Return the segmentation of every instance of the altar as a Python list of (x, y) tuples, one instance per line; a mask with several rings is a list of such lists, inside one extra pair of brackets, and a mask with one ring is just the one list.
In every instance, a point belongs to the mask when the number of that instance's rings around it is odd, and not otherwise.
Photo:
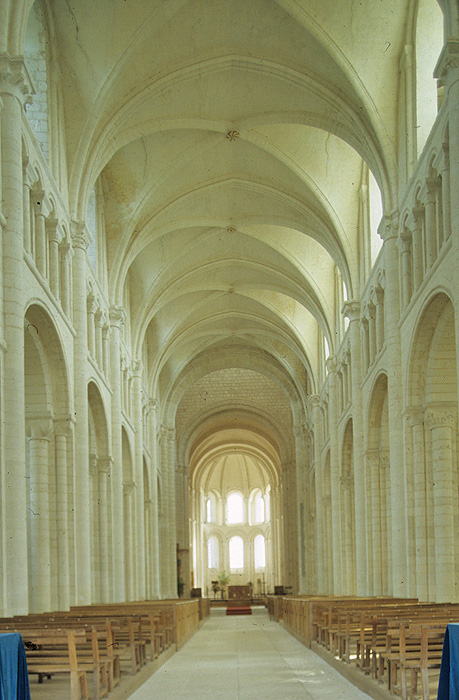
[(228, 606), (233, 606), (247, 605), (251, 603), (252, 595), (252, 585), (228, 585)]

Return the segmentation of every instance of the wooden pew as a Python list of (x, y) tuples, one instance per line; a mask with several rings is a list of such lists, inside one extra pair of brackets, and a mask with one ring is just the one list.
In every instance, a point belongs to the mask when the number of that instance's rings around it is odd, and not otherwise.
[[(41, 615), (19, 616), (7, 622), (0, 622), (0, 632), (17, 631), (23, 635), (35, 632), (46, 634), (59, 630), (65, 632), (67, 628), (79, 632), (84, 631), (86, 644), (80, 634), (78, 638), (78, 657), (83, 662), (87, 662), (88, 658), (97, 664), (106, 666), (108, 675), (107, 679), (108, 691), (112, 690), (120, 681), (121, 674), (120, 665), (120, 655), (122, 648), (115, 642), (111, 623), (93, 618), (89, 621), (71, 617), (64, 613), (63, 615)], [(56, 649), (55, 651), (50, 651), (48, 655), (56, 655), (60, 652)], [(106, 682), (102, 679), (103, 684)]]
[(77, 643), (86, 644), (86, 630), (64, 630), (54, 629), (40, 630), (31, 628), (19, 630), (23, 638), (26, 653), (28, 670), (29, 674), (37, 674), (40, 680), (45, 676), (50, 677), (58, 673), (68, 673), (70, 677), (70, 700), (88, 700), (87, 671), (93, 672), (94, 684), (94, 700), (102, 697), (108, 694), (107, 675), (107, 670), (104, 664), (90, 659), (80, 660), (77, 654)]

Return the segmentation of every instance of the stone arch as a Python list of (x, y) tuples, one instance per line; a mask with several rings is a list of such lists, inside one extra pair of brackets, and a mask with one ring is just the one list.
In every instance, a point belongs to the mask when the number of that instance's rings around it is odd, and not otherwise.
[(341, 456), (341, 477), (340, 481), (341, 509), (341, 526), (343, 535), (342, 542), (342, 565), (344, 593), (355, 594), (356, 582), (356, 554), (355, 511), (354, 474), (353, 435), (353, 421), (351, 417), (347, 423), (343, 434)]
[(369, 561), (369, 582), (371, 592), (375, 595), (385, 595), (390, 594), (392, 575), (391, 553), (389, 544), (391, 540), (390, 531), (390, 514), (389, 509), (391, 501), (389, 457), (388, 389), (388, 382), (386, 373), (381, 373), (375, 381), (369, 402), (368, 417), (367, 449), (365, 454), (366, 468), (367, 503), (371, 504), (368, 514), (367, 529)]
[(427, 302), (421, 314), (413, 337), (407, 385), (407, 401), (408, 409), (405, 425), (405, 441), (407, 446), (408, 498), (412, 514), (410, 538), (415, 544), (416, 593), (420, 599), (435, 599), (439, 601), (459, 601), (459, 592), (456, 583), (459, 570), (459, 539), (457, 535), (459, 523), (458, 474), (458, 427), (457, 360), (454, 307), (449, 297), (439, 290)]
[[(285, 368), (266, 352), (259, 348), (244, 348), (243, 353), (237, 353), (237, 346), (226, 348), (212, 347), (196, 356), (188, 364), (184, 370), (176, 379), (165, 397), (165, 410), (166, 422), (174, 423), (178, 405), (187, 388), (195, 381), (214, 371), (224, 368), (237, 368), (250, 369), (264, 375), (280, 385), (290, 402), (294, 423), (301, 425), (305, 420), (305, 409), (306, 395), (303, 387), (299, 386)], [(313, 376), (308, 374), (312, 388), (314, 380)], [(152, 387), (152, 393), (155, 393), (155, 387)]]
[(72, 427), (68, 373), (62, 345), (56, 328), (47, 310), (35, 302), (30, 304), (25, 313), (24, 344), (24, 393), (25, 397), (26, 453), (28, 540), (29, 600), (30, 611), (35, 612), (68, 607), (70, 597), (69, 553), (72, 536), (69, 514), (70, 506), (67, 484), (72, 481), (71, 452)]
[[(276, 527), (276, 520), (282, 514), (281, 493), (279, 487), (279, 478), (274, 476), (280, 469), (280, 460), (274, 446), (262, 435), (257, 435), (253, 427), (247, 424), (242, 428), (226, 424), (202, 428), (194, 440), (190, 450), (190, 491), (192, 495), (190, 511), (194, 513), (192, 531), (192, 555), (194, 571), (199, 586), (210, 589), (216, 572), (207, 566), (208, 553), (207, 549), (209, 538), (216, 534), (221, 542), (219, 569), (230, 573), (232, 584), (244, 583), (255, 578), (253, 547), (253, 534), (263, 534), (265, 541), (266, 565), (264, 571), (266, 584), (270, 590), (275, 583), (273, 568), (279, 568), (279, 561), (283, 555), (283, 544)], [(273, 506), (263, 522), (254, 523), (250, 515), (251, 500), (255, 492), (262, 494), (274, 489)], [(234, 534), (242, 537), (245, 551), (243, 571), (229, 571), (229, 560), (228, 541)], [(236, 494), (239, 498), (242, 515), (234, 521), (228, 518), (228, 499)], [(209, 522), (206, 511), (207, 499), (213, 500), (216, 517)]]

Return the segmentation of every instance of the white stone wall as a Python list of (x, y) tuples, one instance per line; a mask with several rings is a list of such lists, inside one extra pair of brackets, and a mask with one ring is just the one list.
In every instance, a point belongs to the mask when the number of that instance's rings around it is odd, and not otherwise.
[[(384, 242), (373, 269), (358, 294), (343, 305), (349, 324), (339, 347), (316, 378), (316, 395), (290, 397), (274, 379), (261, 380), (250, 371), (232, 367), (199, 379), (181, 401), (161, 394), (161, 386), (141, 362), (137, 311), (143, 301), (132, 272), (120, 290), (107, 269), (102, 274), (88, 258), (88, 221), (81, 220), (59, 191), (46, 162), (48, 150), (48, 85), (43, 42), (26, 51), (26, 71), (21, 60), (2, 53), (0, 68), (1, 125), (2, 251), (0, 348), (2, 405), (1, 496), (2, 501), (1, 588), (4, 615), (69, 607), (75, 603), (176, 596), (176, 544), (188, 554), (187, 523), (200, 535), (196, 493), (188, 502), (187, 464), (178, 461), (178, 445), (199, 411), (216, 412), (231, 399), (235, 409), (263, 405), (277, 431), (291, 447), (289, 459), (280, 465), (273, 540), (285, 548), (285, 567), (277, 570), (295, 590), (368, 595), (410, 595), (425, 600), (459, 600), (458, 398), (459, 276), (459, 72), (457, 44), (453, 39), (445, 47), (436, 71), (447, 92), (428, 141), (407, 182), (384, 215), (380, 229)], [(163, 340), (149, 344), (149, 366), (158, 366)], [(110, 238), (97, 217), (93, 217), (94, 235), (104, 241)], [(24, 117), (23, 102), (32, 91), (31, 77), (35, 87), (34, 102)], [(342, 324), (341, 308), (331, 308)], [(113, 262), (117, 251), (108, 250), (108, 261)]]

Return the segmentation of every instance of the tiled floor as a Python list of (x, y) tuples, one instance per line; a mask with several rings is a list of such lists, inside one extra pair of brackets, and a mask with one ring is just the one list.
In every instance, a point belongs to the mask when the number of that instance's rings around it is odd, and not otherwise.
[(224, 609), (214, 609), (210, 618), (196, 635), (140, 688), (131, 696), (130, 700), (345, 700), (368, 700), (369, 696), (363, 693), (345, 679), (325, 662), (286, 632), (281, 625), (270, 621), (264, 609), (255, 609), (252, 616), (226, 617)]

